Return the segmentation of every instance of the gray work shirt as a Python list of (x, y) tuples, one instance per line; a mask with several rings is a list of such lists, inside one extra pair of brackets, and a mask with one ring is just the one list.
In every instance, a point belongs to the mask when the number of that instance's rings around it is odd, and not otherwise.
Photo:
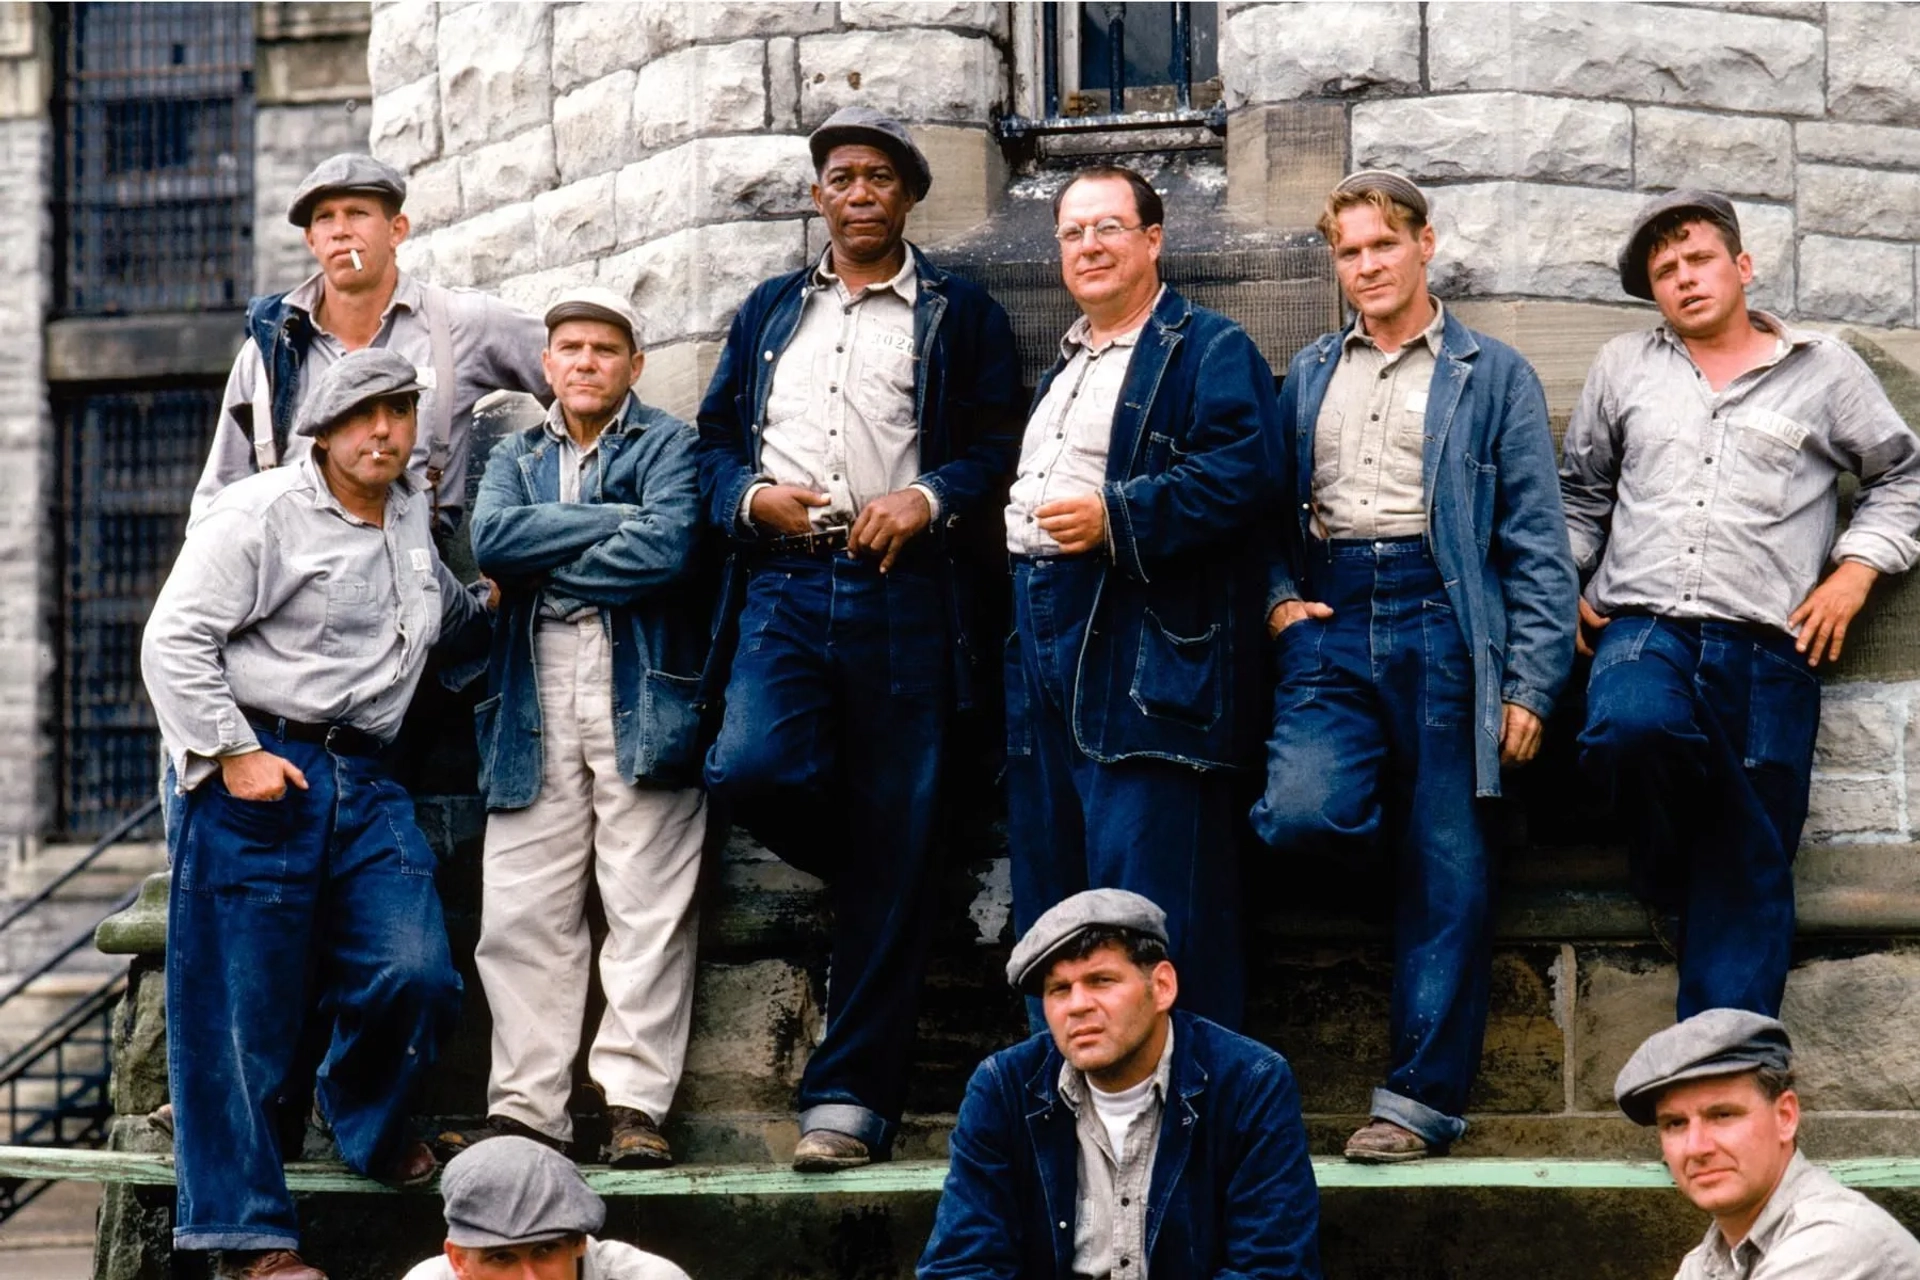
[(1675, 1280), (1920, 1280), (1920, 1244), (1888, 1213), (1859, 1192), (1845, 1187), (1797, 1151), (1753, 1226), (1739, 1244), (1729, 1250), (1717, 1224), (1709, 1227), (1705, 1239), (1683, 1259)]
[[(685, 1271), (665, 1258), (644, 1252), (629, 1244), (588, 1236), (581, 1280), (689, 1280)], [(455, 1280), (455, 1273), (447, 1256), (443, 1252), (423, 1261), (407, 1272), (403, 1280)]]
[(1147, 1275), (1146, 1222), (1148, 1199), (1171, 1072), (1174, 1033), (1170, 1024), (1166, 1042), (1154, 1075), (1150, 1102), (1130, 1125), (1123, 1151), (1115, 1153), (1107, 1129), (1093, 1104), (1084, 1074), (1064, 1062), (1057, 1082), (1062, 1099), (1075, 1116), (1078, 1153), (1078, 1186), (1074, 1235), (1073, 1277), (1079, 1280), (1140, 1280)]
[(383, 525), (372, 525), (348, 513), (319, 475), (310, 454), (297, 463), (242, 480), (224, 489), (190, 525), (182, 550), (150, 613), (142, 645), (142, 675), (182, 792), (190, 790), (216, 770), (215, 759), (259, 746), (242, 706), (300, 722), (346, 724), (386, 741), (394, 739), (434, 642), (482, 609), (439, 560), (431, 541), (429, 503), (405, 477), (390, 488)]
[(1364, 320), (1354, 325), (1343, 342), (1341, 357), (1330, 380), (1315, 426), (1313, 496), (1322, 536), (1330, 538), (1379, 538), (1417, 536), (1426, 532), (1427, 520), (1423, 483), (1425, 420), (1429, 390), (1444, 336), (1445, 312), (1437, 299), (1431, 324), (1393, 353), (1386, 353), (1364, 330)]
[[(450, 454), (439, 488), (442, 508), (463, 509), (466, 503), (466, 476), (474, 404), (496, 390), (523, 391), (547, 398), (551, 393), (540, 362), (547, 335), (542, 321), (475, 289), (440, 289), (445, 306), (450, 358), (455, 373), (449, 437)], [(264, 355), (250, 337), (243, 344), (232, 365), (212, 446), (192, 498), (191, 511), (197, 517), (223, 488), (257, 470), (253, 433), (241, 427), (242, 414), (265, 436), (271, 433), (270, 391)], [(428, 389), (423, 393), (420, 428), (408, 470), (425, 490), (432, 399), (444, 393), (436, 383), (431, 332), (424, 310), (424, 285), (402, 271), (372, 346), (391, 348), (414, 363)], [(296, 391), (296, 409), (325, 370), (349, 351), (336, 336), (315, 325)], [(287, 305), (311, 315), (323, 296), (324, 277), (318, 272), (287, 294)], [(289, 433), (282, 465), (299, 461), (311, 449), (311, 439)]]
[[(1750, 622), (1788, 630), (1788, 617), (1818, 583), (1828, 561), (1856, 560), (1884, 573), (1902, 573), (1920, 557), (1920, 440), (1901, 418), (1866, 365), (1842, 343), (1822, 334), (1786, 328), (1776, 317), (1754, 311), (1754, 324), (1779, 338), (1773, 357), (1715, 393), (1680, 339), (1666, 325), (1617, 337), (1602, 347), (1591, 369), (1566, 434), (1560, 480), (1574, 557), (1586, 582), (1585, 597), (1602, 615), (1637, 609), (1675, 618)], [(1835, 541), (1841, 473), (1856, 473), (1862, 482), (1851, 524)]]
[[(597, 435), (583, 448), (575, 442), (566, 425), (562, 406), (556, 401), (549, 409), (544, 425), (547, 436), (555, 441), (558, 472), (558, 501), (565, 503), (580, 503), (583, 487), (597, 502), (601, 435)], [(574, 620), (597, 612), (597, 607), (583, 604), (552, 591), (543, 591), (539, 611), (541, 617), (556, 620)], [(630, 391), (609, 419), (607, 425), (620, 420), (626, 412), (633, 395)]]

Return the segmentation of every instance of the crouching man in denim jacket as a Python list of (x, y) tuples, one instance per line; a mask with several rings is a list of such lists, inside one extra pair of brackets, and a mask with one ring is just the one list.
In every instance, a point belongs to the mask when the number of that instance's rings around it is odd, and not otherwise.
[(566, 293), (548, 309), (544, 365), (556, 399), (545, 423), (503, 440), (493, 451), (474, 508), (472, 535), (477, 564), (500, 584), (501, 602), (489, 667), (489, 696), (476, 711), (482, 789), (490, 812), (485, 840), (482, 927), (475, 960), (494, 1020), (488, 1128), (564, 1146), (573, 1138), (567, 1103), (592, 961), (584, 907), (589, 876), (598, 883), (609, 929), (599, 960), (607, 1005), (589, 1055), (590, 1076), (605, 1095), (613, 1133), (608, 1161), (623, 1168), (670, 1164), (672, 1155), (658, 1128), (678, 1086), (689, 1029), (696, 933), (695, 896), (707, 816), (698, 781), (698, 678), (706, 647), (706, 612), (695, 567), (699, 504), (692, 426), (640, 402), (630, 391), (643, 366), (634, 315), (626, 301), (604, 289), (584, 288)]

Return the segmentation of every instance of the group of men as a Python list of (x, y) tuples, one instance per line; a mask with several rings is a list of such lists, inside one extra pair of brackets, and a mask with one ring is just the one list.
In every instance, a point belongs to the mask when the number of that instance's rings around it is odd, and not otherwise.
[[(1724, 197), (1678, 191), (1647, 206), (1619, 254), (1623, 288), (1658, 305), (1662, 323), (1601, 351), (1556, 460), (1540, 380), (1519, 354), (1466, 326), (1426, 288), (1435, 241), (1425, 194), (1397, 173), (1356, 172), (1330, 193), (1321, 225), (1354, 321), (1296, 354), (1281, 387), (1246, 332), (1162, 283), (1162, 198), (1130, 169), (1078, 169), (1053, 200), (1063, 283), (1080, 310), (1019, 429), (1020, 372), (1007, 315), (979, 286), (934, 264), (904, 234), (934, 175), (906, 128), (866, 108), (843, 109), (810, 137), (825, 252), (745, 300), (694, 425), (639, 401), (642, 324), (624, 297), (572, 289), (537, 318), (399, 272), (405, 179), (367, 156), (335, 156), (307, 178), (290, 209), (321, 269), (295, 291), (254, 302), (185, 545), (149, 621), (142, 658), (174, 786), (167, 1001), (180, 1187), (176, 1247), (221, 1250), (223, 1274), (311, 1280), (279, 1162), (315, 1099), (349, 1166), (404, 1186), (433, 1177), (435, 1153), (407, 1131), (407, 1109), (460, 1007), (426, 844), (384, 758), (433, 649), (447, 680), (487, 659), (476, 723), (487, 817), (478, 969), (494, 1024), (486, 1127), (446, 1143), (573, 1145), (568, 1103), (589, 984), (588, 881), (605, 904), (604, 1011), (587, 1057), (619, 1166), (660, 1166), (690, 1023), (697, 890), (709, 803), (827, 886), (834, 919), (825, 1029), (801, 1080), (795, 1168), (825, 1172), (887, 1158), (900, 1121), (927, 943), (947, 740), (986, 651), (958, 530), (1002, 520), (1013, 602), (1004, 660), (1007, 801), (1019, 986), (1043, 1035), (987, 1063), (969, 1091), (927, 1274), (1187, 1274), (1168, 1258), (1249, 1257), (1244, 1274), (1314, 1274), (1314, 1194), (1285, 1061), (1235, 1034), (1245, 1002), (1240, 869), (1248, 777), (1266, 776), (1249, 828), (1279, 855), (1310, 859), (1377, 845), (1396, 861), (1391, 1065), (1347, 1156), (1385, 1162), (1442, 1152), (1460, 1136), (1487, 1015), (1491, 809), (1503, 770), (1532, 758), (1579, 649), (1595, 652), (1580, 762), (1626, 823), (1638, 889), (1673, 921), (1684, 1018), (1711, 1008), (1778, 1013), (1792, 932), (1791, 864), (1805, 812), (1822, 661), (1836, 657), (1874, 577), (1920, 559), (1920, 444), (1847, 348), (1746, 307), (1752, 267)], [(535, 391), (548, 414), (494, 447), (466, 521), (482, 581), (463, 589), (433, 546), (460, 524), (473, 403), (490, 389)], [(1025, 1169), (1030, 1095), (1046, 1100), (1050, 1135)], [(1839, 472), (1862, 480), (1851, 525), (1834, 540)], [(1186, 1159), (1195, 1115), (1235, 1133)], [(1015, 1250), (1032, 1271), (951, 1261)], [(1152, 1173), (1178, 1147), (1178, 1191)]]

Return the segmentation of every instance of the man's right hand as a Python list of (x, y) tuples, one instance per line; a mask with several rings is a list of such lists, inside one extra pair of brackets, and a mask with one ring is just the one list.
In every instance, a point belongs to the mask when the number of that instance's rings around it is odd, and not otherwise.
[(1267, 623), (1270, 639), (1275, 638), (1289, 627), (1300, 621), (1310, 618), (1323, 620), (1332, 616), (1334, 611), (1324, 603), (1299, 600), (1289, 600), (1277, 605), (1270, 614)]
[(797, 485), (766, 485), (755, 491), (749, 504), (749, 517), (754, 524), (782, 535), (804, 535), (813, 532), (809, 513), (810, 509), (828, 506), (831, 500), (827, 495)]
[(1578, 601), (1579, 624), (1576, 629), (1576, 650), (1582, 656), (1593, 657), (1598, 639), (1598, 632), (1609, 624), (1610, 619), (1594, 610), (1583, 596)]
[(281, 799), (290, 784), (302, 790), (308, 789), (308, 784), (302, 772), (288, 760), (263, 749), (220, 758), (222, 782), (229, 794), (241, 800), (269, 802)]

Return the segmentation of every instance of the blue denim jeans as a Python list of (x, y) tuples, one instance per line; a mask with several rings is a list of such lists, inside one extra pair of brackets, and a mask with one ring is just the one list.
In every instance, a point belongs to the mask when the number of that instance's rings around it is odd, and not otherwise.
[(1473, 670), (1464, 635), (1423, 538), (1338, 540), (1310, 548), (1307, 596), (1332, 607), (1332, 618), (1296, 622), (1274, 640), (1278, 673), (1266, 792), (1251, 814), (1254, 831), (1271, 847), (1284, 853), (1339, 856), (1370, 842), (1390, 850), (1395, 863), (1394, 978), (1390, 1010), (1390, 1071), (1371, 1101), (1371, 1115), (1402, 1125), (1435, 1146), (1449, 1145), (1465, 1131), (1464, 1111), (1483, 1045), (1490, 972), (1490, 863), (1487, 805), (1475, 798)]
[[(1093, 557), (1022, 558), (1013, 565), (1013, 631), (1006, 654), (1008, 834), (1016, 937), (1024, 933), (1046, 909), (1088, 888), (1123, 888), (1146, 896), (1167, 911), (1171, 958), (1180, 977), (1179, 1007), (1233, 1029), (1243, 1017), (1245, 982), (1240, 926), (1238, 823), (1229, 779), (1223, 771), (1202, 771), (1168, 761), (1137, 758), (1102, 764), (1078, 749), (1070, 718), (1084, 633), (1094, 607), (1102, 566)], [(1045, 1026), (1033, 1001), (1029, 1015), (1036, 1031)]]
[[(315, 1099), (349, 1168), (370, 1173), (399, 1155), (405, 1140), (409, 1103), (457, 1020), (462, 983), (452, 965), (435, 878), (436, 858), (415, 823), (411, 800), (375, 758), (342, 755), (256, 730), (263, 748), (292, 761), (309, 783), (270, 803), (234, 799), (215, 775), (187, 795), (170, 837), (172, 861), (166, 977), (168, 1048), (178, 1184), (174, 1245), (182, 1250), (297, 1248), (299, 1224), (282, 1173), (282, 1134), (296, 1131)], [(310, 1096), (299, 1056), (303, 1038), (326, 1044)]]
[(1580, 737), (1581, 768), (1611, 805), (1626, 832), (1636, 892), (1658, 909), (1680, 913), (1678, 1018), (1716, 1007), (1733, 1007), (1778, 1016), (1795, 928), (1792, 868), (1806, 814), (1820, 700), (1820, 685), (1785, 633), (1736, 624), (1624, 615), (1601, 630), (1589, 682), (1587, 723)]
[(722, 728), (706, 762), (706, 782), (714, 798), (777, 856), (827, 879), (834, 924), (824, 1039), (810, 1057), (799, 1089), (800, 1128), (844, 1132), (886, 1155), (901, 1115), (931, 928), (932, 854), (952, 678), (945, 595), (939, 578), (902, 562), (882, 576), (872, 561), (783, 556), (756, 567), (748, 578)]

